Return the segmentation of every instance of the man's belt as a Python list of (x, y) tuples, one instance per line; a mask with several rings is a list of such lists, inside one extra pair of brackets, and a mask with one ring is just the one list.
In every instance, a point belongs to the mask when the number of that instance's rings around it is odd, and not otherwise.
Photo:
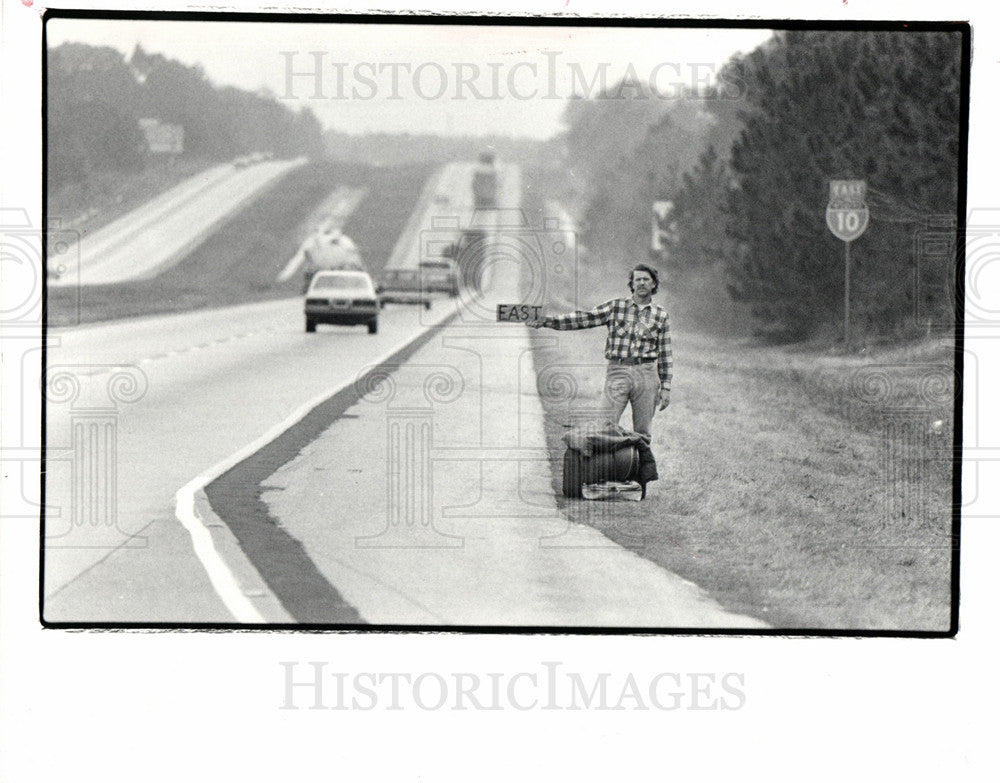
[(608, 361), (613, 363), (625, 365), (635, 365), (652, 363), (658, 360), (655, 358), (627, 357), (625, 358), (613, 358)]

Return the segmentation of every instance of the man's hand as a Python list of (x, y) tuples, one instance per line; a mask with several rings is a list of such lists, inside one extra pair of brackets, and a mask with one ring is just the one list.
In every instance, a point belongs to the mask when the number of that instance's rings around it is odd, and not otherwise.
[(659, 391), (658, 404), (658, 410), (661, 411), (668, 407), (670, 400), (670, 391), (666, 389), (662, 389)]
[(533, 318), (523, 322), (528, 326), (532, 328), (539, 329), (544, 327), (544, 318)]

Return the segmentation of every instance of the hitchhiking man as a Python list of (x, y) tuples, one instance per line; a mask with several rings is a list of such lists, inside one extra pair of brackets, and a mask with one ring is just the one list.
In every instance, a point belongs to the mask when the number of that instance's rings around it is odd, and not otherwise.
[(653, 303), (652, 298), (659, 286), (658, 273), (648, 265), (638, 264), (631, 270), (629, 281), (632, 297), (612, 299), (590, 310), (552, 316), (528, 322), (534, 329), (544, 327), (560, 330), (574, 330), (606, 325), (609, 330), (604, 354), (608, 364), (604, 390), (605, 411), (612, 422), (617, 424), (627, 403), (631, 403), (634, 431), (651, 436), (651, 423), (655, 410), (664, 410), (669, 404), (672, 369), (672, 353), (668, 315), (665, 309)]

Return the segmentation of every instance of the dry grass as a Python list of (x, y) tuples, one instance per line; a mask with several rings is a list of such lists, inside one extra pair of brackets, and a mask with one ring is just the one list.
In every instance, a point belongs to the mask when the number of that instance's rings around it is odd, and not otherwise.
[[(575, 521), (591, 524), (622, 545), (702, 586), (725, 606), (789, 629), (948, 630), (951, 580), (951, 387), (946, 382), (950, 356), (946, 345), (925, 344), (863, 357), (837, 357), (733, 344), (696, 333), (675, 333), (676, 374), (671, 407), (654, 422), (654, 447), (661, 477), (643, 504), (564, 501), (565, 510)], [(600, 391), (603, 329), (580, 333), (534, 333), (537, 367), (578, 364), (576, 394), (542, 393), (548, 415), (547, 430), (558, 485), (563, 447), (560, 437), (575, 411), (592, 406)]]
[[(950, 340), (929, 340), (844, 354), (818, 346), (762, 347), (749, 340), (721, 336), (732, 327), (733, 314), (716, 307), (680, 302), (667, 274), (657, 300), (682, 317), (674, 319), (674, 383), (670, 407), (653, 421), (653, 447), (660, 475), (643, 503), (616, 503), (561, 499), (565, 425), (596, 405), (604, 378), (604, 329), (575, 332), (531, 331), (557, 495), (566, 514), (575, 521), (592, 525), (623, 546), (701, 586), (723, 606), (789, 630), (948, 631), (951, 622), (954, 347)], [(589, 306), (623, 293), (631, 259), (591, 258), (582, 247), (576, 260), (582, 298), (577, 302), (571, 291), (545, 291), (548, 314)], [(525, 191), (530, 216), (541, 226), (537, 193)]]
[(414, 166), (380, 170), (325, 161), (311, 163), (281, 178), (244, 209), (229, 218), (185, 258), (152, 279), (100, 285), (48, 289), (48, 324), (55, 327), (160, 313), (179, 312), (294, 296), (302, 291), (299, 275), (279, 284), (276, 277), (299, 246), (302, 237), (314, 227), (305, 223), (310, 215), (338, 185), (367, 186), (368, 194), (349, 219), (345, 231), (356, 241), (374, 272), (381, 268), (414, 205), (431, 168)]
[[(761, 347), (749, 340), (723, 336), (740, 316), (706, 294), (690, 302), (682, 301), (667, 276), (656, 300), (681, 317), (673, 319), (675, 370), (671, 406), (653, 421), (653, 445), (660, 473), (645, 502), (592, 502), (560, 498), (564, 426), (597, 403), (603, 382), (605, 329), (576, 332), (531, 331), (557, 496), (570, 519), (594, 526), (621, 545), (701, 586), (726, 608), (765, 620), (780, 629), (949, 631), (951, 610), (954, 348), (951, 340), (929, 340), (838, 355), (822, 346)], [(623, 294), (631, 259), (593, 258), (581, 247), (574, 266), (580, 278), (580, 301), (569, 291), (545, 290), (546, 312), (554, 314)], [(543, 212), (537, 189), (524, 191), (531, 218), (540, 226)]]

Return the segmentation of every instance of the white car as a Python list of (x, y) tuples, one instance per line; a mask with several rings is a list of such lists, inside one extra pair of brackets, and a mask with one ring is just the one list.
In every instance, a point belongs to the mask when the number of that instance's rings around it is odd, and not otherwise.
[(305, 332), (315, 332), (318, 324), (367, 325), (370, 335), (378, 332), (379, 299), (371, 276), (365, 272), (349, 270), (316, 271), (304, 296)]

